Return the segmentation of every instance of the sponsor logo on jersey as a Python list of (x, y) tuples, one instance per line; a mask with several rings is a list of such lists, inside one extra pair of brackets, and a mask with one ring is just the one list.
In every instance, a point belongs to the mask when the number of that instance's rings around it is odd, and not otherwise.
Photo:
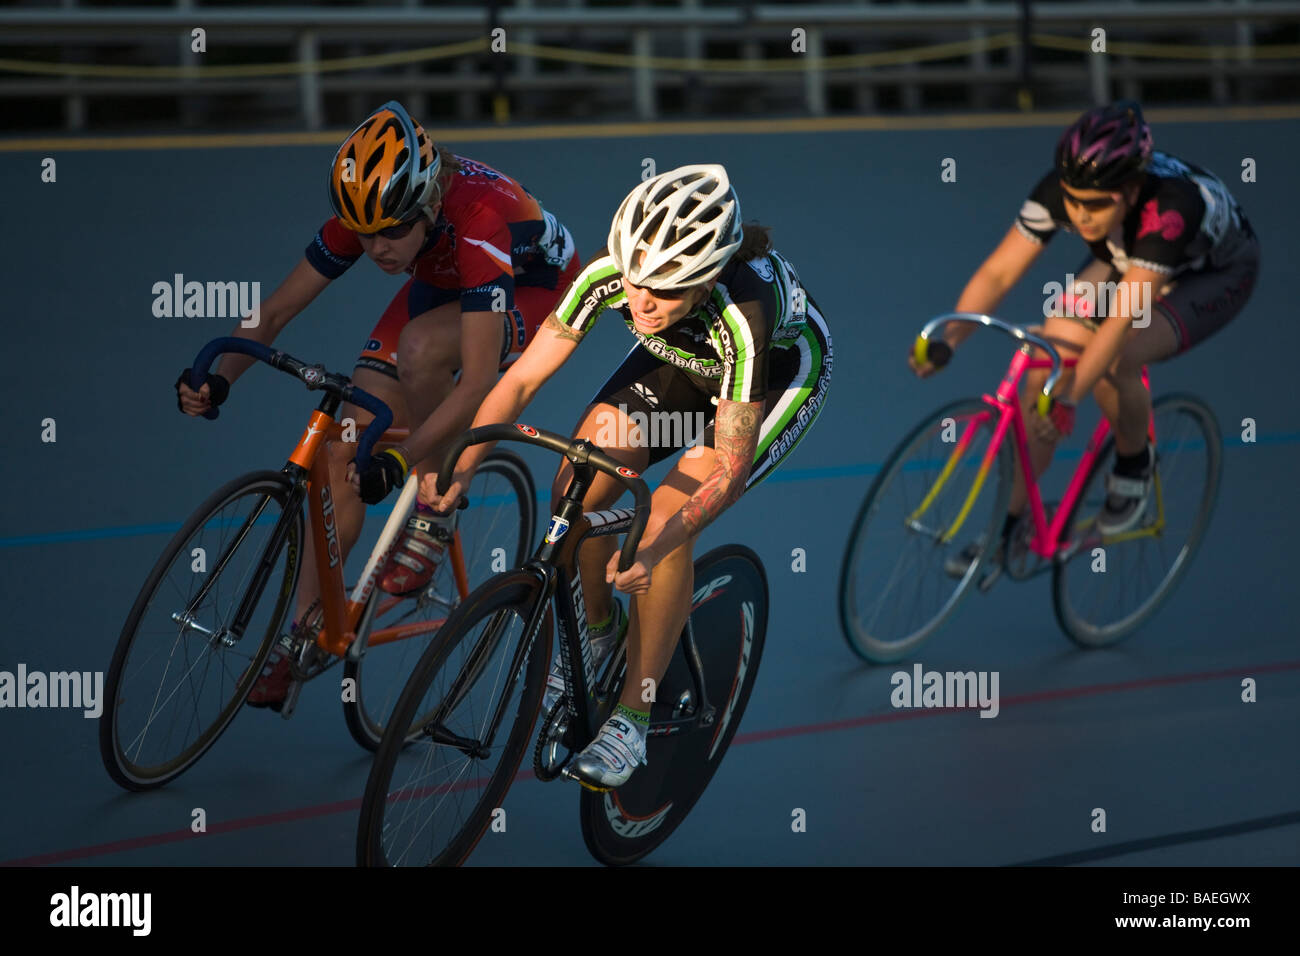
[(656, 408), (659, 404), (659, 400), (655, 393), (641, 382), (635, 382), (632, 387), (633, 391), (651, 408)]
[(1145, 204), (1141, 211), (1141, 220), (1138, 235), (1139, 239), (1147, 235), (1155, 233), (1167, 240), (1173, 240), (1177, 238), (1183, 233), (1185, 226), (1184, 218), (1177, 210), (1168, 209), (1161, 214), (1156, 199), (1152, 199)]
[(769, 258), (765, 256), (761, 258), (751, 260), (747, 263), (758, 275), (764, 282), (773, 282), (775, 279), (775, 271)]
[(659, 339), (644, 336), (637, 334), (642, 346), (656, 356), (669, 363), (708, 378), (721, 378), (723, 369), (721, 364), (715, 360), (706, 360), (693, 357), (685, 358)]
[(588, 294), (583, 300), (583, 306), (587, 309), (596, 309), (605, 298), (622, 291), (622, 280), (620, 276), (593, 286)]

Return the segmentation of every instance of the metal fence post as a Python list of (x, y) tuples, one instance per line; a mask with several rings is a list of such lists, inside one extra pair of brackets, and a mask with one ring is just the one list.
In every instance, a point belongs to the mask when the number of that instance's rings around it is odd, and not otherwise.
[(826, 115), (826, 88), (825, 71), (819, 61), (824, 55), (824, 33), (819, 27), (809, 27), (807, 34), (807, 57), (805, 75), (805, 96), (808, 112), (815, 116)]
[[(86, 107), (84, 95), (70, 92), (63, 97), (64, 128), (71, 130), (82, 130), (86, 125)], [(77, 7), (77, 0), (60, 0), (63, 8), (71, 9)], [(75, 88), (77, 77), (69, 76), (64, 79), (67, 86)], [(61, 58), (65, 62), (69, 62), (66, 48)], [(72, 61), (76, 62), (84, 58), (78, 54)]]
[(315, 68), (318, 60), (317, 38), (313, 30), (305, 30), (298, 35), (298, 61), (303, 68), (299, 84), (303, 121), (306, 128), (310, 130), (319, 130), (323, 124), (323, 113), (319, 80), (319, 75)]
[[(990, 104), (990, 90), (985, 81), (989, 68), (988, 52), (984, 42), (988, 37), (987, 26), (977, 23), (970, 28), (970, 38), (974, 45), (970, 58), (970, 64), (975, 74), (975, 81), (967, 87), (971, 92), (973, 105), (979, 109), (987, 109)], [(983, 9), (985, 0), (970, 0), (971, 6), (976, 9)]]
[(650, 31), (644, 27), (638, 27), (633, 33), (633, 52), (639, 61), (634, 69), (635, 102), (638, 118), (645, 120), (654, 119), (656, 112), (655, 91), (653, 70), (643, 59), (651, 56), (653, 48)]

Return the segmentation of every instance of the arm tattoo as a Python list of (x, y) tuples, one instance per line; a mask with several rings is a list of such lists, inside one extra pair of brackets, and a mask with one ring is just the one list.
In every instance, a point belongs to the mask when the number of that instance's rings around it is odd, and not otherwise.
[(547, 317), (544, 322), (544, 327), (563, 339), (577, 343), (581, 341), (585, 334), (585, 332), (574, 329), (560, 322), (552, 311)]
[(715, 468), (681, 509), (682, 524), (692, 537), (738, 499), (743, 492), (757, 445), (765, 402), (743, 403), (720, 401), (715, 423)]

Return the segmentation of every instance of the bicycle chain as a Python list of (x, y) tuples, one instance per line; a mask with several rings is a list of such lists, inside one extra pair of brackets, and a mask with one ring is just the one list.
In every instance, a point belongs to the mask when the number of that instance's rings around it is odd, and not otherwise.
[(537, 738), (534, 754), (534, 773), (540, 781), (549, 782), (559, 777), (572, 756), (572, 751), (568, 751), (565, 757), (552, 767), (544, 761), (544, 752), (551, 743), (556, 743), (563, 747), (562, 739), (567, 730), (568, 710), (565, 700), (561, 698), (551, 709), (545, 717)]

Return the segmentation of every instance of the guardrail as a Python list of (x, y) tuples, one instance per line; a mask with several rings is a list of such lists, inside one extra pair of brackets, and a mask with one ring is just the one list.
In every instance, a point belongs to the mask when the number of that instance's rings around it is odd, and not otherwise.
[[(1258, 29), (1300, 24), (1300, 0), (1187, 0), (1167, 3), (1067, 2), (1032, 6), (1026, 1), (888, 5), (865, 3), (698, 5), (609, 8), (505, 6), (318, 8), (301, 7), (209, 8), (179, 0), (175, 8), (74, 8), (0, 9), (0, 98), (57, 98), (63, 102), (65, 128), (85, 128), (87, 98), (176, 97), (191, 125), (204, 122), (196, 98), (255, 94), (264, 103), (293, 96), (298, 125), (317, 130), (325, 124), (325, 97), (339, 94), (401, 96), (421, 115), (440, 116), (426, 106), (430, 95), (453, 100), (456, 119), (476, 120), (485, 94), (499, 120), (508, 117), (512, 100), (527, 118), (557, 114), (546, 98), (578, 99), (589, 112), (655, 118), (667, 100), (734, 113), (737, 91), (748, 91), (760, 109), (821, 115), (840, 109), (874, 112), (882, 95), (896, 92), (902, 109), (920, 109), (946, 87), (960, 87), (968, 105), (985, 108), (1013, 93), (1022, 107), (1032, 106), (1034, 91), (1076, 102), (1081, 88), (1097, 103), (1119, 94), (1144, 99), (1144, 86), (1169, 80), (1201, 80), (1212, 103), (1252, 102), (1257, 84), (1296, 75), (1300, 44), (1256, 44)], [(252, 55), (274, 46), (291, 47), (293, 55), (258, 63), (204, 63)], [(16, 46), (57, 45), (60, 60), (2, 54)], [(133, 63), (100, 63), (97, 52), (131, 43)], [(205, 52), (193, 51), (191, 30), (204, 30)], [(737, 55), (704, 56), (711, 43)], [(1097, 27), (1105, 31), (1105, 52), (1098, 52)], [(385, 48), (385, 52), (362, 55), (363, 45)], [(349, 56), (322, 56), (322, 51), (340, 48)]]

